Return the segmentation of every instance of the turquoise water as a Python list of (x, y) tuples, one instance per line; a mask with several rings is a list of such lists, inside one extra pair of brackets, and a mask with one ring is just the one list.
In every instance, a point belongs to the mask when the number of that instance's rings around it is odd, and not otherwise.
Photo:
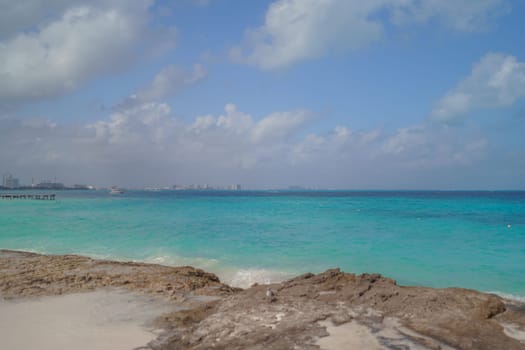
[(57, 193), (57, 201), (0, 200), (0, 248), (26, 250), (47, 253), (74, 253), (106, 258), (150, 261), (168, 264), (190, 264), (215, 272), (226, 282), (244, 286), (257, 281), (266, 283), (309, 271), (319, 272), (332, 267), (339, 267), (348, 272), (376, 272), (397, 279), (399, 283), (439, 287), (458, 286), (505, 293), (525, 298), (525, 192), (189, 192), (177, 191), (155, 192), (129, 191), (121, 196), (111, 196), (105, 191), (62, 191)]

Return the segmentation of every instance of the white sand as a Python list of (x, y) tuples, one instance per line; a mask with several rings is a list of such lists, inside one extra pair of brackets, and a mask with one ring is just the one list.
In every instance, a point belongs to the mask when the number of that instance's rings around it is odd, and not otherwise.
[(389, 317), (385, 317), (379, 322), (374, 323), (374, 332), (367, 326), (359, 323), (354, 320), (348, 323), (336, 326), (329, 320), (318, 322), (321, 326), (325, 327), (329, 335), (321, 338), (317, 340), (317, 344), (324, 350), (385, 350), (391, 348), (413, 350), (426, 350), (430, 348), (413, 341), (416, 339), (424, 339), (435, 348), (439, 348), (443, 350), (454, 350), (454, 349), (434, 339), (424, 336), (401, 325), (398, 319)]
[(509, 323), (501, 323), (504, 328), (504, 333), (508, 336), (517, 340), (525, 344), (525, 330), (520, 328), (518, 325)]
[(155, 299), (130, 293), (115, 291), (97, 291), (95, 292), (49, 297), (14, 302), (0, 301), (0, 348), (5, 349), (30, 350), (34, 349), (45, 350), (69, 349), (86, 350), (98, 349), (103, 350), (128, 350), (145, 345), (156, 337), (153, 329), (147, 325), (157, 316), (164, 312), (169, 311), (167, 304)]
[(359, 350), (363, 349), (372, 350), (381, 350), (385, 349), (378, 341), (377, 339), (366, 326), (361, 325), (353, 321), (339, 326), (334, 326), (331, 321), (321, 321), (319, 325), (326, 327), (329, 336), (318, 339), (317, 344), (324, 350)]

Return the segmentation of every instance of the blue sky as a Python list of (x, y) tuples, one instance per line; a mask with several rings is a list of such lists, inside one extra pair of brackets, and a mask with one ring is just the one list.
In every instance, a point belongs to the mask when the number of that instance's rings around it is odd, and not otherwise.
[(525, 189), (525, 47), (523, 43), (525, 2), (517, 0), (304, 0), (236, 1), (230, 0), (110, 1), (53, 0), (43, 5), (37, 0), (4, 3), (0, 23), (0, 172), (11, 172), (25, 182), (57, 178), (63, 182), (136, 187), (199, 183), (218, 185), (239, 183), (248, 188), (273, 188), (294, 185), (318, 188), (379, 189)]

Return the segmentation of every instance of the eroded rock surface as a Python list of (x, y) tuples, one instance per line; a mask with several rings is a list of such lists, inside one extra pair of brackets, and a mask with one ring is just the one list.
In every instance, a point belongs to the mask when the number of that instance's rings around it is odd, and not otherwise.
[(183, 299), (185, 294), (190, 293), (200, 295), (226, 295), (236, 290), (221, 283), (216, 275), (189, 266), (179, 267), (171, 267), (153, 264), (99, 260), (77, 255), (42, 255), (34, 253), (0, 250), (0, 296), (6, 299), (50, 295), (59, 295), (93, 290), (105, 287), (118, 287), (132, 291), (160, 295), (173, 300)]
[(364, 349), (525, 349), (525, 305), (505, 300), (497, 296), (459, 288), (434, 289), (430, 288), (398, 286), (394, 280), (374, 274), (354, 275), (334, 269), (317, 275), (306, 274), (281, 283), (269, 285), (255, 285), (245, 290), (231, 288), (221, 283), (215, 275), (189, 267), (174, 268), (157, 265), (105, 261), (76, 256), (45, 256), (27, 253), (0, 251), (0, 295), (8, 298), (76, 292), (109, 286), (123, 288), (149, 294), (162, 295), (174, 302), (181, 302), (182, 307), (157, 319), (158, 326), (166, 330), (146, 348), (153, 349)]
[[(497, 296), (459, 288), (439, 289), (398, 286), (393, 280), (376, 275), (355, 275), (332, 270), (317, 275), (307, 274), (282, 283), (269, 286), (274, 296), (270, 299), (267, 295), (267, 286), (256, 286), (225, 298), (218, 304), (213, 312), (180, 337), (174, 337), (166, 348), (177, 349), (319, 349), (321, 345), (326, 349), (336, 349), (338, 344), (355, 344), (356, 348), (391, 349), (525, 349), (525, 344), (508, 334), (525, 329), (525, 313), (516, 311), (509, 312), (503, 299)], [(502, 325), (506, 319), (515, 326), (506, 330)], [(359, 343), (366, 336), (376, 340), (366, 343)]]

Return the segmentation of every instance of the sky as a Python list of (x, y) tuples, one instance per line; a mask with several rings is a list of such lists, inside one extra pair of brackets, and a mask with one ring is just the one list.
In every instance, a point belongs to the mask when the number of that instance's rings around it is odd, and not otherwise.
[(486, 190), (525, 189), (525, 0), (173, 0), (47, 0), (0, 1), (0, 173), (11, 173), (25, 184), (55, 179), (66, 184), (131, 187), (206, 184), (214, 186), (241, 184), (243, 188), (262, 189), (296, 186), (324, 189), (391, 189)]

